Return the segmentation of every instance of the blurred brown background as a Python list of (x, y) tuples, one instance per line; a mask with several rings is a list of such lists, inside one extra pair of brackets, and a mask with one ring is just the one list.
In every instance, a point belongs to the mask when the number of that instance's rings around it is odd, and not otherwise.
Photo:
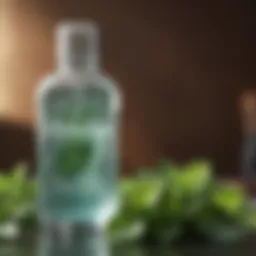
[(102, 34), (102, 65), (119, 82), (125, 98), (125, 108), (123, 116), (122, 141), (122, 157), (123, 169), (129, 171), (139, 166), (151, 164), (162, 158), (170, 157), (179, 161), (184, 161), (194, 157), (207, 157), (215, 163), (217, 173), (225, 175), (239, 175), (239, 169), (241, 137), (239, 113), (237, 106), (237, 98), (244, 89), (254, 86), (255, 74), (256, 40), (254, 34), (256, 22), (255, 9), (249, 5), (249, 1), (195, 1), (163, 0), (153, 1), (139, 0), (135, 1), (105, 0), (75, 0), (71, 1), (61, 0), (3, 0), (0, 4), (0, 20), (1, 24), (0, 39), (0, 168), (7, 167), (20, 160), (33, 161), (33, 134), (34, 114), (33, 95), (40, 78), (54, 69), (53, 48), (53, 29), (58, 21), (68, 18), (88, 18), (94, 20), (100, 25)]

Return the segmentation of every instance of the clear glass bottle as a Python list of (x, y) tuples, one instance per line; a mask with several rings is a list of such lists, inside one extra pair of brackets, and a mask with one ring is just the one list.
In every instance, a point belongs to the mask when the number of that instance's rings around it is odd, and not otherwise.
[[(44, 79), (37, 92), (37, 153), (39, 193), (38, 198), (38, 217), (42, 227), (41, 242), (41, 255), (65, 255), (62, 251), (78, 250), (80, 240), (80, 249), (86, 245), (84, 237), (101, 240), (101, 231), (114, 213), (118, 205), (117, 187), (118, 165), (118, 132), (121, 104), (121, 96), (114, 80), (100, 70), (99, 59), (99, 48), (98, 29), (94, 24), (81, 22), (68, 22), (60, 24), (57, 29), (57, 52), (58, 68), (56, 73)], [(84, 236), (75, 241), (72, 236), (75, 236), (77, 227), (84, 231)], [(91, 255), (105, 255), (102, 250)], [(88, 227), (98, 231), (88, 233)], [(63, 242), (62, 237), (67, 237), (69, 242)], [(71, 243), (69, 247), (62, 249), (69, 244)], [(50, 254), (49, 250), (55, 253)]]

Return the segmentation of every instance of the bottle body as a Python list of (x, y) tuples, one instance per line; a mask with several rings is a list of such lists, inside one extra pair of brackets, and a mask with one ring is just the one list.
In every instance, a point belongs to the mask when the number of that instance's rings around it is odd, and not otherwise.
[(119, 94), (112, 81), (99, 75), (93, 75), (91, 79), (85, 75), (82, 79), (53, 78), (47, 81), (39, 91), (38, 98), (39, 127), (38, 132), (38, 178), (40, 191), (38, 200), (39, 208), (39, 215), (41, 219), (58, 220), (69, 222), (79, 222), (100, 224), (105, 222), (113, 213), (117, 205), (117, 195), (116, 191), (118, 166), (118, 150)]

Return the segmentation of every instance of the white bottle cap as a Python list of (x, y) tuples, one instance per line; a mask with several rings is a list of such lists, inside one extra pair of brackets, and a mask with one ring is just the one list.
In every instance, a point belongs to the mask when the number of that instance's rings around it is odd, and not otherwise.
[(99, 66), (99, 47), (98, 30), (97, 26), (93, 23), (89, 22), (61, 22), (57, 27), (57, 54), (58, 68), (62, 71), (70, 71), (81, 72), (97, 70)]

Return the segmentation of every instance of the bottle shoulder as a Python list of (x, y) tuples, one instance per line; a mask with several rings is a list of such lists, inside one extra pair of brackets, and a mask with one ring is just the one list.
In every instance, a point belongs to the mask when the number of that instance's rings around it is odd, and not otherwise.
[(41, 92), (50, 90), (55, 88), (70, 87), (75, 90), (77, 89), (81, 89), (81, 87), (87, 88), (86, 87), (92, 86), (107, 90), (111, 90), (116, 91), (120, 93), (118, 84), (111, 76), (106, 73), (89, 73), (85, 72), (84, 74), (78, 75), (77, 76), (68, 74), (58, 74), (58, 73), (50, 75), (45, 76), (40, 82), (37, 90), (39, 93)]
[(85, 90), (88, 88), (95, 88), (105, 93), (108, 97), (112, 98), (115, 103), (115, 108), (120, 109), (122, 104), (122, 97), (120, 89), (117, 82), (109, 75), (106, 73), (100, 72), (94, 73), (90, 72), (86, 72), (80, 75), (74, 75), (66, 73), (60, 73), (52, 74), (45, 76), (40, 82), (36, 93), (36, 97), (40, 99), (39, 100), (46, 97), (53, 92), (62, 90), (62, 88), (67, 88), (73, 91), (79, 91), (84, 88)]

